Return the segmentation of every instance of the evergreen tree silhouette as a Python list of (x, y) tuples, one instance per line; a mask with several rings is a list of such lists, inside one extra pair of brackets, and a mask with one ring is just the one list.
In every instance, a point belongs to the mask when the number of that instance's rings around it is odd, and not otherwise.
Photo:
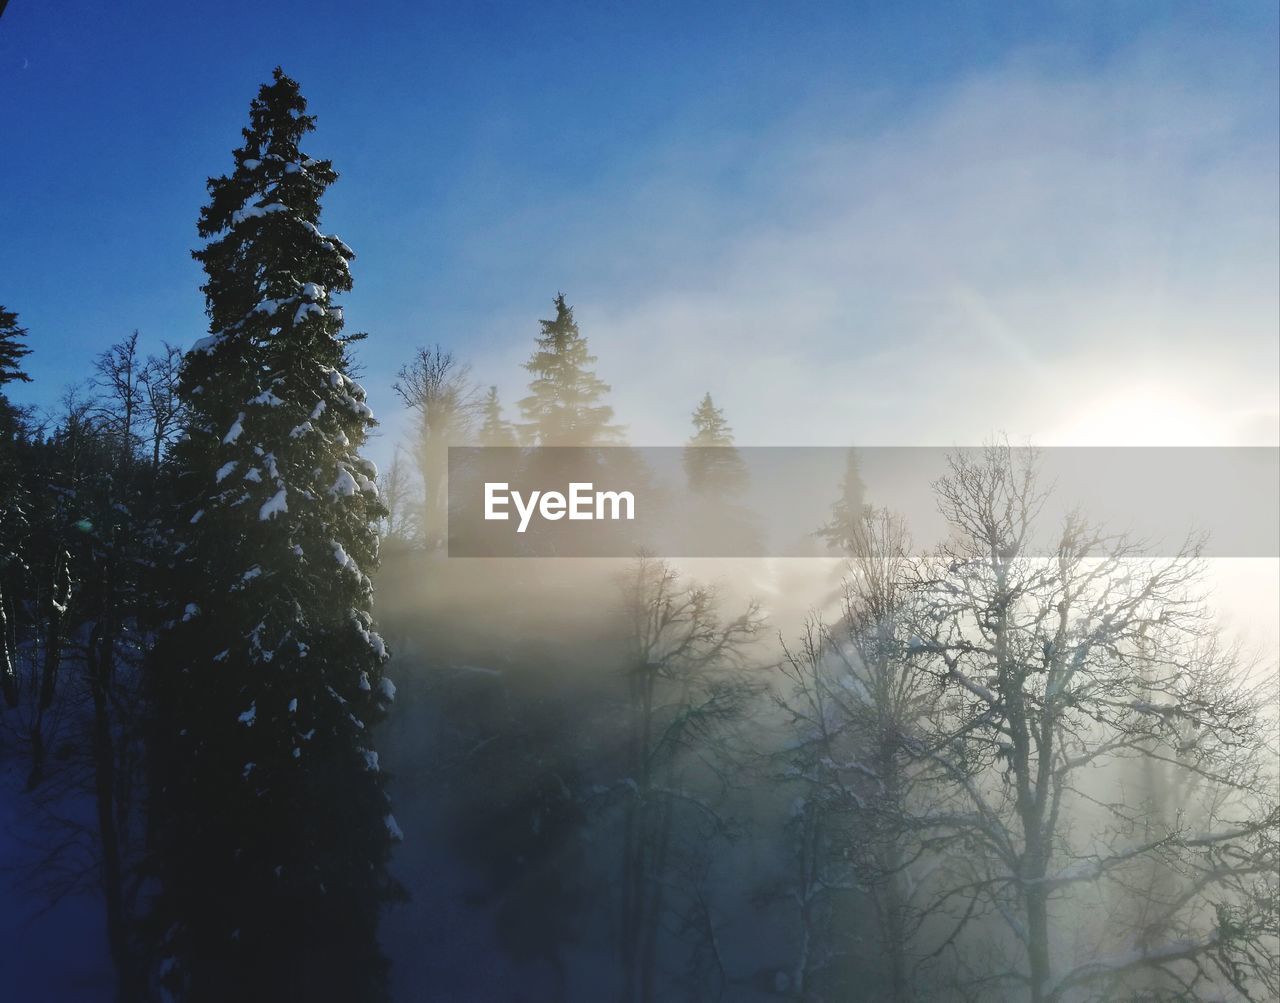
[(30, 378), (20, 367), (20, 360), (32, 351), (23, 343), (27, 334), (26, 329), (18, 325), (18, 315), (0, 305), (0, 386), (15, 381), (30, 382)]
[(581, 334), (563, 294), (558, 294), (555, 300), (556, 315), (554, 319), (540, 321), (542, 329), (536, 349), (524, 368), (531, 373), (530, 394), (518, 403), (526, 422), (523, 429), (528, 442), (541, 446), (590, 446), (610, 443), (618, 439), (620, 428), (612, 424), (613, 408), (600, 402), (611, 387), (596, 376), (592, 368), (597, 360), (589, 351), (586, 340)]
[(847, 451), (845, 471), (840, 486), (840, 495), (831, 506), (831, 518), (815, 534), (825, 540), (829, 547), (848, 553), (858, 553), (863, 545), (864, 520), (871, 507), (866, 501), (866, 489), (862, 479), (856, 450), (851, 448)]
[(496, 386), (490, 386), (481, 406), (482, 422), (478, 437), (480, 446), (491, 447), (509, 447), (517, 444), (514, 426), (504, 418)]
[(21, 359), (30, 354), (30, 348), (24, 343), (28, 331), (18, 324), (18, 315), (0, 305), (0, 436), (9, 436), (15, 431), (17, 418), (16, 411), (6, 397), (3, 387), (10, 382), (30, 382), (30, 378), (20, 366)]
[(690, 489), (696, 494), (721, 498), (739, 493), (747, 484), (747, 470), (737, 450), (733, 448), (734, 440), (732, 429), (727, 422), (721, 409), (716, 408), (709, 392), (704, 395), (692, 417), (694, 435), (689, 439), (683, 455), (683, 463)]

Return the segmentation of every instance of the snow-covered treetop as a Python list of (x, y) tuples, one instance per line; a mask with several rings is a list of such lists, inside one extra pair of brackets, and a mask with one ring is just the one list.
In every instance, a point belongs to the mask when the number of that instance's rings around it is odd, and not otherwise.
[[(381, 511), (371, 466), (358, 453), (374, 420), (363, 388), (348, 376), (343, 314), (333, 298), (352, 287), (348, 263), (355, 255), (343, 241), (319, 229), (322, 195), (337, 176), (329, 162), (308, 156), (298, 146), (315, 125), (296, 83), (278, 70), (255, 98), (231, 174), (209, 180), (210, 201), (201, 212), (198, 229), (206, 244), (193, 255), (204, 265), (210, 330), (185, 356), (180, 391), (188, 404), (187, 436), (173, 454), (191, 514), (185, 521), (193, 535), (210, 538), (206, 587), (253, 591), (258, 602), (282, 580), (271, 573), (297, 564), (292, 545), (339, 539), (359, 572), (344, 586), (325, 580), (322, 588), (341, 587), (352, 593), (343, 603), (365, 603), (368, 586), (363, 570), (376, 566), (377, 542), (373, 523)], [(242, 546), (253, 550), (251, 561), (223, 560)], [(246, 568), (261, 561), (264, 574), (245, 578)]]
[(342, 240), (319, 230), (322, 194), (338, 178), (329, 161), (307, 156), (298, 146), (314, 126), (296, 82), (277, 69), (272, 83), (263, 86), (251, 106), (250, 126), (243, 130), (244, 144), (234, 151), (234, 171), (208, 180), (209, 202), (201, 211), (197, 232), (209, 242), (192, 255), (204, 265), (208, 279), (203, 287), (213, 340), (205, 339), (196, 347), (205, 354), (228, 349), (246, 351), (245, 342), (260, 341), (285, 328), (312, 322), (315, 335), (337, 339), (342, 325), (341, 311), (330, 303), (332, 295), (352, 288), (348, 263), (355, 255)]

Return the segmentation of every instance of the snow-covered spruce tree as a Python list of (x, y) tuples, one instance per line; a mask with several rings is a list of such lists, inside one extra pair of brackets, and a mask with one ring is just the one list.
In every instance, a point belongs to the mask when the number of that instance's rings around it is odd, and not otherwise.
[(375, 486), (376, 469), (358, 453), (373, 422), (362, 388), (348, 376), (342, 313), (332, 296), (351, 287), (349, 247), (319, 230), (321, 195), (337, 177), (329, 161), (306, 157), (298, 144), (315, 126), (296, 83), (278, 70), (254, 101), (232, 174), (209, 180), (210, 199), (199, 220), (210, 332), (184, 360), (179, 391), (189, 417), (170, 460), (179, 506), (173, 549), (171, 619), (158, 640), (153, 663), (157, 716), (154, 732), (153, 829), (160, 887), (156, 912), (160, 982), (181, 999), (378, 1000), (387, 995), (386, 966), (376, 939), (380, 909), (400, 892), (385, 870), (393, 841), (399, 837), (369, 733), (395, 693), (381, 671), (388, 654), (372, 623), (370, 572), (379, 554), (374, 522), (385, 514)]

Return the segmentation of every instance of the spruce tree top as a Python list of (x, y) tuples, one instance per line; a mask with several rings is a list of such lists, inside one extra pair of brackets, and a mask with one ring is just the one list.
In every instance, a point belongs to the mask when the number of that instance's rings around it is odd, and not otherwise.
[[(362, 387), (346, 376), (346, 346), (357, 337), (343, 335), (343, 313), (332, 297), (352, 287), (349, 263), (355, 255), (342, 240), (319, 230), (321, 195), (337, 178), (330, 161), (305, 156), (298, 144), (315, 126), (296, 83), (277, 68), (271, 83), (263, 86), (251, 107), (243, 144), (233, 152), (235, 170), (208, 182), (210, 201), (201, 211), (197, 230), (208, 242), (192, 254), (206, 269), (205, 296), (211, 334), (197, 343), (184, 359), (180, 389), (191, 418), (178, 452), (180, 471), (199, 479), (189, 490), (198, 497), (208, 490), (209, 470), (232, 470), (215, 481), (225, 489), (215, 499), (239, 505), (235, 488), (241, 488), (267, 517), (289, 503), (289, 484), (279, 465), (286, 454), (318, 475), (327, 466), (313, 461), (336, 459), (343, 487), (351, 479), (372, 496), (373, 466), (355, 453), (373, 422)], [(294, 494), (311, 501), (300, 483)]]
[(722, 498), (740, 491), (746, 486), (748, 479), (746, 467), (734, 446), (733, 433), (721, 409), (716, 408), (708, 391), (691, 416), (695, 434), (687, 441), (683, 461), (689, 486), (697, 493)]
[(23, 342), (27, 334), (27, 330), (18, 325), (18, 315), (0, 305), (0, 386), (13, 381), (30, 382), (30, 377), (19, 367), (19, 360), (29, 354), (30, 350)]
[(589, 446), (617, 439), (619, 428), (612, 424), (613, 408), (599, 402), (611, 388), (596, 376), (591, 368), (597, 360), (590, 352), (563, 294), (558, 294), (555, 300), (556, 315), (554, 319), (540, 321), (542, 330), (537, 340), (537, 348), (524, 368), (533, 374), (529, 395), (518, 403), (526, 419), (525, 431), (531, 441), (540, 446)]
[(846, 454), (845, 472), (840, 485), (840, 495), (831, 506), (831, 519), (816, 533), (832, 547), (855, 554), (863, 544), (865, 535), (863, 521), (873, 508), (866, 503), (866, 489), (861, 477), (856, 450), (850, 448)]
[(341, 310), (327, 305), (330, 295), (352, 288), (348, 262), (355, 256), (346, 243), (318, 231), (321, 195), (337, 178), (330, 161), (307, 158), (298, 147), (303, 136), (314, 129), (314, 117), (305, 113), (306, 104), (296, 83), (276, 68), (271, 85), (264, 85), (251, 105), (250, 126), (242, 130), (244, 144), (233, 152), (236, 167), (232, 174), (208, 180), (210, 201), (201, 211), (197, 232), (210, 242), (192, 255), (203, 264), (208, 278), (202, 287), (214, 337), (196, 348), (210, 353), (227, 341), (261, 341), (292, 321), (292, 327), (314, 315), (323, 322), (309, 327), (324, 354), (336, 360), (342, 355), (323, 348), (341, 329)]
[(730, 446), (734, 443), (732, 429), (724, 418), (723, 411), (715, 406), (709, 392), (704, 395), (699, 405), (692, 415), (692, 421), (695, 432), (687, 444), (691, 446)]

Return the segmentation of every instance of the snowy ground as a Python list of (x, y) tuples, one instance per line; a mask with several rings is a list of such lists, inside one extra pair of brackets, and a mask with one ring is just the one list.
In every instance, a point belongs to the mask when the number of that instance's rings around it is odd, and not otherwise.
[(22, 839), (30, 824), (24, 801), (25, 764), (7, 748), (0, 755), (0, 849), (0, 970), (3, 974), (6, 1000), (56, 1000), (60, 1003), (105, 1003), (113, 999), (113, 971), (106, 946), (101, 900), (91, 895), (70, 895), (51, 907), (23, 892), (18, 883), (35, 853)]

